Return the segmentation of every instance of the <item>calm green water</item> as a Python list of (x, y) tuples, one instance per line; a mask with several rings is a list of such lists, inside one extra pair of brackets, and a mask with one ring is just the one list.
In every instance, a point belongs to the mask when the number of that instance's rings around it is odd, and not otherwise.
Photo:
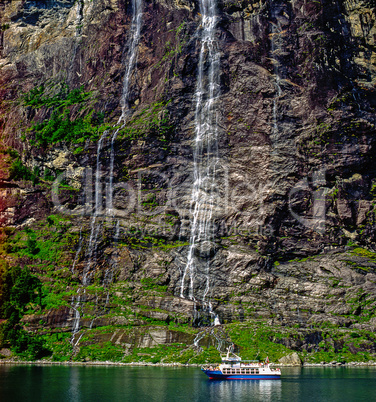
[(288, 368), (282, 369), (283, 380), (245, 381), (211, 381), (197, 368), (149, 367), (125, 367), (103, 366), (96, 367), (36, 366), (24, 366), (0, 365), (0, 402), (37, 401), (165, 401), (285, 401), (293, 402), (298, 401), (376, 401), (376, 368)]

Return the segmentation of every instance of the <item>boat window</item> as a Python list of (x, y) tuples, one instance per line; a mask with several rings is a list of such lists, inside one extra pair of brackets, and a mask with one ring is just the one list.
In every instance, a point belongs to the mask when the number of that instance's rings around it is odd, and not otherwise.
[(259, 369), (256, 369), (256, 374), (259, 374)]
[(249, 374), (250, 372), (250, 370), (248, 369), (246, 369), (246, 374)]
[(235, 374), (235, 369), (230, 370), (232, 371), (232, 374)]

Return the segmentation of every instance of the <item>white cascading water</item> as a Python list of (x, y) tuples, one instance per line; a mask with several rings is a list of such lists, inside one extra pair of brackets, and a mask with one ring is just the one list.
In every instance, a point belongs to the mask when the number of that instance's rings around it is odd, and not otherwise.
[[(123, 84), (121, 103), (122, 113), (117, 124), (123, 123), (121, 127), (115, 131), (111, 138), (110, 171), (110, 177), (106, 203), (110, 216), (113, 216), (113, 180), (115, 153), (114, 146), (115, 141), (120, 129), (125, 126), (126, 118), (129, 108), (129, 93), (130, 81), (132, 73), (136, 64), (138, 46), (140, 38), (142, 17), (142, 0), (133, 0), (132, 5), (133, 13), (131, 27), (131, 36), (129, 49), (127, 55), (127, 64)], [(87, 261), (83, 274), (82, 285), (85, 286), (89, 285), (92, 272), (92, 267), (95, 263), (96, 249), (96, 245), (101, 226), (102, 225), (97, 223), (97, 219), (102, 213), (102, 176), (100, 159), (104, 141), (109, 131), (105, 131), (98, 142), (95, 181), (95, 199), (94, 210), (91, 221), (90, 230), (90, 234), (86, 257)], [(78, 341), (74, 341), (76, 333), (80, 330), (80, 321), (81, 317), (79, 308), (85, 294), (81, 297), (79, 288), (76, 300), (72, 299), (72, 308), (75, 313), (72, 328), (72, 335), (71, 344), (76, 345)], [(113, 277), (112, 270), (106, 270), (104, 282), (107, 285), (111, 282)], [(117, 222), (114, 242), (117, 243), (120, 231), (119, 222)], [(81, 16), (83, 2), (79, 1), (77, 7), (77, 14)], [(81, 244), (76, 254), (77, 258), (81, 250)], [(107, 293), (106, 306), (108, 303), (109, 293)], [(76, 263), (76, 258), (73, 268), (73, 270)]]
[(121, 100), (121, 106), (122, 112), (117, 124), (123, 123), (121, 127), (115, 130), (112, 136), (111, 141), (110, 168), (109, 186), (108, 195), (108, 213), (110, 216), (114, 216), (113, 207), (113, 196), (114, 186), (113, 181), (114, 169), (115, 151), (114, 144), (119, 132), (126, 125), (126, 118), (129, 113), (130, 80), (135, 66), (136, 66), (138, 49), (141, 34), (142, 16), (142, 0), (132, 0), (132, 7), (133, 13), (131, 25), (131, 35), (126, 59), (127, 63), (126, 69), (123, 82), (123, 86)]
[(280, 24), (272, 24), (272, 37), (271, 41), (272, 55), (275, 59), (274, 67), (275, 79), (276, 96), (274, 96), (273, 101), (273, 136), (275, 141), (278, 135), (278, 102), (282, 94), (282, 90), (280, 85), (280, 81), (281, 81), (278, 69), (278, 61), (276, 57), (278, 55), (278, 51), (281, 50), (277, 44), (275, 37), (280, 35), (282, 31)]
[[(91, 221), (89, 242), (86, 255), (87, 263), (83, 271), (82, 286), (84, 287), (90, 284), (91, 270), (93, 262), (93, 256), (95, 256), (96, 244), (98, 235), (101, 225), (96, 223), (97, 218), (102, 212), (102, 200), (101, 193), (102, 189), (101, 176), (101, 167), (100, 156), (104, 140), (108, 133), (106, 130), (102, 135), (98, 143), (97, 150), (96, 172), (95, 185), (95, 199), (94, 210)], [(79, 288), (77, 292), (77, 296), (76, 300), (72, 299), (71, 307), (75, 313), (72, 328), (72, 333), (71, 344), (76, 345), (78, 341), (74, 342), (75, 336), (80, 329), (80, 325), (81, 315), (79, 311), (80, 306), (85, 297), (86, 289), (84, 289), (84, 294), (81, 298), (81, 288)], [(78, 255), (79, 251), (75, 254)]]
[(79, 309), (81, 300), (81, 296), (79, 293), (81, 289), (78, 289), (77, 293), (77, 299), (74, 298), (74, 296), (72, 297), (71, 308), (73, 309), (74, 313), (74, 317), (72, 327), (72, 336), (70, 340), (70, 342), (74, 347), (77, 343), (77, 340), (75, 343), (75, 337), (78, 332), (79, 332), (80, 328), (80, 321), (81, 315)]
[(79, 237), (78, 246), (75, 256), (72, 266), (71, 270), (72, 274), (74, 274), (75, 268), (80, 254), (82, 249), (83, 240), (82, 229), (82, 225), (81, 225)]
[(210, 337), (216, 344), (216, 349), (221, 352), (227, 349), (226, 345), (228, 345), (231, 341), (229, 338), (227, 333), (221, 328), (208, 327), (199, 331), (194, 339), (193, 344), (197, 349), (197, 351), (201, 353), (203, 349), (200, 345), (200, 341), (205, 337)]
[(80, 36), (82, 27), (83, 15), (84, 4), (84, 0), (78, 0), (76, 3), (76, 18), (75, 25), (76, 27), (75, 36)]
[[(112, 283), (114, 274), (114, 268), (116, 267), (117, 263), (116, 257), (115, 260), (111, 262), (108, 263), (108, 266), (105, 272), (102, 284), (105, 287), (107, 287)], [(114, 237), (113, 238), (112, 247), (117, 249), (120, 233), (120, 221), (118, 220), (116, 224)], [(109, 295), (109, 292), (107, 292), (107, 299), (108, 299)], [(106, 302), (106, 304), (108, 304), (108, 300)]]
[[(76, 62), (75, 64), (78, 49), (80, 44), (79, 40), (81, 36), (82, 28), (84, 17), (84, 9), (85, 3), (84, 5), (85, 0), (78, 0), (76, 3), (76, 7), (75, 11), (76, 13), (75, 26), (75, 30), (74, 35), (76, 39), (74, 42), (72, 55), (70, 63), (68, 70), (68, 76), (69, 80), (75, 79), (81, 76), (78, 71), (75, 72)], [(81, 71), (81, 63), (79, 63), (80, 69)]]
[(218, 116), (216, 101), (220, 94), (220, 55), (216, 38), (216, 29), (217, 19), (216, 0), (200, 0), (200, 11), (202, 16), (201, 31), (201, 44), (199, 57), (197, 82), (196, 86), (195, 133), (195, 138), (193, 154), (193, 185), (191, 197), (191, 216), (190, 221), (191, 225), (190, 242), (186, 265), (183, 272), (181, 283), (180, 296), (184, 298), (186, 293), (186, 282), (188, 278), (188, 298), (194, 301), (201, 301), (213, 317), (218, 319), (213, 312), (211, 304), (207, 299), (210, 289), (210, 278), (209, 274), (210, 262), (207, 254), (206, 259), (204, 276), (206, 281), (204, 290), (202, 295), (195, 295), (194, 289), (197, 272), (197, 257), (194, 252), (210, 253), (213, 247), (214, 234), (213, 227), (213, 211), (216, 204), (216, 188), (218, 184), (216, 178), (219, 163), (218, 148)]
[(97, 239), (101, 225), (96, 223), (97, 219), (102, 213), (102, 184), (101, 179), (102, 175), (101, 170), (101, 165), (100, 158), (103, 142), (109, 131), (105, 131), (98, 142), (97, 151), (96, 171), (95, 180), (95, 197), (94, 212), (91, 221), (91, 226), (87, 255), (87, 263), (84, 270), (83, 274), (82, 283), (85, 287), (89, 284), (91, 272), (91, 268), (93, 263), (93, 257), (95, 256), (96, 246)]

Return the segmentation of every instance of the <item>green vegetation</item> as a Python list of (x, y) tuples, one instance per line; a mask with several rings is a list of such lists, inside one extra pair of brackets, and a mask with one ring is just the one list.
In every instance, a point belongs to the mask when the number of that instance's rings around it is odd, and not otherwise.
[(77, 240), (77, 234), (68, 233), (67, 228), (71, 223), (64, 218), (58, 215), (50, 215), (44, 220), (40, 221), (38, 225), (33, 229), (27, 228), (11, 234), (4, 243), (4, 247), (8, 255), (15, 261), (26, 258), (28, 262), (26, 269), (38, 273), (39, 277), (44, 279), (41, 285), (41, 301), (40, 306), (30, 310), (29, 313), (41, 313), (41, 308), (47, 310), (68, 305), (68, 301), (76, 291), (78, 285), (75, 281), (71, 284), (72, 288), (67, 290), (67, 286), (72, 277), (69, 269), (71, 264), (70, 253), (67, 252)]
[[(42, 110), (43, 120), (35, 120), (27, 131), (30, 143), (43, 146), (60, 142), (67, 142), (73, 144), (81, 144), (87, 140), (97, 141), (106, 130), (119, 130), (117, 140), (130, 142), (137, 139), (148, 138), (156, 139), (163, 143), (167, 143), (172, 133), (173, 128), (169, 120), (169, 114), (166, 108), (169, 102), (156, 102), (136, 115), (126, 126), (114, 126), (104, 123), (104, 113), (95, 112), (91, 105), (93, 101), (91, 92), (85, 92), (83, 87), (71, 90), (64, 84), (47, 87), (43, 86), (32, 89), (21, 97), (23, 105), (35, 111)], [(77, 146), (73, 153), (78, 154), (84, 151), (82, 146)], [(166, 145), (161, 144), (161, 148), (167, 149)]]
[(32, 180), (34, 185), (39, 181), (39, 176), (40, 172), (38, 167), (36, 167), (32, 170), (25, 166), (20, 158), (19, 153), (15, 149), (9, 148), (3, 149), (2, 150), (0, 146), (0, 154), (9, 156), (4, 159), (5, 163), (9, 165), (9, 178), (13, 180)]
[(82, 143), (87, 139), (96, 140), (99, 136), (97, 125), (103, 123), (103, 116), (94, 115), (93, 111), (84, 117), (71, 118), (71, 112), (66, 109), (65, 109), (52, 112), (50, 119), (34, 125), (32, 128), (36, 141), (40, 145), (46, 145), (50, 143), (56, 143), (62, 141), (74, 143)]
[[(191, 320), (183, 314), (166, 310), (166, 306), (172, 298), (169, 281), (164, 270), (171, 262), (170, 257), (161, 258), (156, 262), (161, 268), (161, 273), (155, 277), (148, 277), (139, 264), (137, 281), (129, 280), (116, 281), (105, 288), (103, 280), (103, 270), (98, 269), (93, 275), (90, 286), (86, 287), (85, 299), (79, 307), (82, 327), (75, 339), (81, 339), (75, 348), (70, 342), (71, 334), (58, 328), (51, 328), (45, 322), (48, 317), (64, 315), (81, 285), (77, 273), (83, 268), (78, 262), (75, 274), (71, 272), (72, 263), (79, 238), (79, 234), (70, 220), (61, 215), (52, 215), (28, 228), (16, 231), (8, 228), (0, 232), (8, 237), (3, 244), (7, 250), (9, 261), (23, 263), (24, 268), (10, 268), (0, 263), (1, 284), (0, 289), (0, 304), (8, 306), (1, 316), (4, 320), (1, 329), (1, 343), (23, 359), (31, 359), (46, 356), (53, 361), (93, 361), (142, 362), (157, 363), (162, 362), (201, 363), (218, 361), (219, 355), (214, 338), (208, 334), (201, 341), (199, 350), (193, 346), (193, 339), (202, 328), (192, 328)], [(227, 334), (227, 339), (235, 343), (238, 352), (243, 358), (263, 360), (267, 354), (273, 362), (294, 351), (293, 345), (307, 345), (306, 349), (298, 348), (300, 357), (306, 362), (333, 361), (368, 361), (375, 358), (372, 346), (375, 342), (375, 336), (370, 332), (342, 327), (329, 322), (321, 322), (308, 329), (297, 324), (293, 327), (272, 326), (265, 320), (256, 318), (261, 302), (250, 303), (242, 302), (234, 292), (227, 299), (219, 302), (242, 305), (245, 322), (225, 323), (222, 328)], [(183, 242), (170, 242), (152, 235), (145, 235), (135, 229), (133, 235), (119, 243), (119, 252), (124, 247), (136, 249), (131, 253), (134, 265), (143, 263), (140, 249), (145, 247), (167, 252), (169, 248), (184, 246)], [(356, 293), (349, 293), (345, 300), (348, 308), (347, 317), (366, 322), (373, 316), (372, 306), (373, 298), (359, 288)], [(375, 255), (370, 251), (357, 247), (351, 251), (354, 262), (363, 257), (368, 260)], [(159, 344), (149, 339), (161, 339), (160, 334), (153, 338), (153, 331), (168, 331), (169, 344)], [(339, 288), (342, 283), (333, 277), (333, 284)], [(259, 293), (259, 287), (254, 287), (247, 292)], [(316, 334), (313, 342), (308, 335), (312, 333)], [(10, 293), (14, 287), (17, 296)], [(111, 297), (105, 303), (108, 291)], [(94, 328), (89, 328), (90, 322), (94, 322)], [(107, 326), (95, 328), (103, 323)], [(140, 347), (141, 344), (154, 346)], [(11, 316), (10, 307), (15, 314)], [(123, 325), (111, 325), (119, 322)], [(81, 232), (84, 237), (89, 234)]]
[(124, 350), (122, 346), (113, 344), (109, 341), (101, 343), (96, 343), (88, 344), (85, 348), (80, 348), (80, 352), (78, 354), (75, 358), (75, 360), (80, 361), (111, 361), (118, 362), (122, 360), (124, 354)]
[(136, 232), (134, 236), (128, 236), (125, 240), (125, 244), (133, 249), (142, 249), (156, 247), (154, 248), (159, 248), (165, 251), (175, 248), (183, 247), (188, 245), (190, 243), (186, 242), (178, 241), (170, 242), (163, 238), (155, 237), (151, 235), (138, 236)]
[(371, 186), (370, 193), (374, 199), (375, 197), (376, 199), (376, 182), (373, 182)]
[(12, 351), (23, 358), (32, 360), (44, 356), (49, 355), (49, 350), (45, 347), (42, 339), (38, 336), (33, 336), (23, 329), (21, 323), (21, 319), (26, 312), (30, 305), (37, 304), (41, 305), (41, 284), (40, 280), (26, 269), (22, 269), (19, 267), (13, 267), (4, 271), (0, 279), (0, 317), (5, 320), (0, 327), (0, 345), (4, 346), (9, 345)]
[[(220, 353), (216, 348), (216, 341), (209, 331), (204, 336), (200, 342), (201, 350), (193, 346), (193, 339), (201, 331), (206, 329), (198, 329), (174, 323), (169, 325), (123, 326), (109, 326), (88, 330), (84, 330), (76, 336), (81, 336), (78, 353), (71, 355), (72, 351), (68, 334), (53, 334), (45, 338), (49, 348), (53, 351), (52, 359), (56, 361), (65, 361), (69, 355), (75, 361), (101, 361), (159, 363), (201, 364), (210, 362), (214, 363), (220, 361)], [(315, 343), (309, 344), (309, 331), (296, 328), (277, 327), (273, 329), (262, 320), (248, 323), (234, 323), (226, 325), (223, 329), (225, 337), (235, 343), (236, 351), (245, 359), (258, 360), (262, 361), (268, 356), (272, 362), (277, 362), (281, 357), (291, 354), (296, 350), (285, 347), (285, 343), (307, 343), (309, 348), (298, 353), (302, 360), (311, 363), (330, 362), (334, 360), (344, 362), (369, 361), (375, 358), (372, 351), (376, 336), (372, 332), (363, 330), (359, 331), (334, 328), (316, 330)], [(153, 339), (155, 333), (162, 333), (169, 330), (172, 343), (142, 347), (138, 346), (143, 339)], [(112, 337), (115, 332), (117, 337)]]
[(40, 335), (43, 340), (46, 348), (52, 351), (52, 358), (51, 356), (52, 361), (61, 362), (70, 360), (73, 352), (73, 348), (70, 342), (71, 333), (67, 333), (61, 332), (63, 333), (50, 333), (46, 335)]
[(169, 114), (167, 108), (169, 102), (156, 102), (149, 107), (144, 109), (139, 113), (124, 127), (120, 129), (117, 137), (118, 141), (123, 140), (131, 141), (148, 137), (164, 142), (168, 142), (172, 134), (173, 128), (169, 118)]
[(34, 185), (38, 182), (39, 174), (39, 169), (36, 167), (32, 170), (25, 166), (19, 158), (16, 158), (12, 163), (9, 170), (10, 178), (14, 180), (32, 180)]
[(38, 109), (44, 106), (48, 108), (55, 107), (57, 108), (66, 107), (82, 103), (90, 98), (91, 94), (90, 92), (84, 92), (83, 87), (77, 88), (70, 91), (66, 84), (62, 84), (56, 94), (52, 96), (46, 94), (46, 89), (43, 85), (37, 88), (31, 90), (23, 96), (23, 102), (25, 106), (29, 106), (34, 109)]
[(257, 360), (264, 360), (268, 355), (271, 361), (278, 361), (278, 359), (287, 354), (292, 353), (289, 349), (282, 344), (275, 341), (283, 337), (283, 333), (273, 329), (261, 322), (257, 326), (252, 324), (248, 325), (231, 324), (228, 326), (229, 330), (229, 335), (234, 343), (239, 346), (239, 352), (244, 359)]
[(376, 252), (373, 252), (366, 249), (365, 248), (357, 247), (351, 251), (351, 254), (367, 258), (374, 262), (376, 262)]
[(30, 107), (34, 110), (45, 108), (47, 117), (43, 121), (35, 122), (28, 131), (31, 132), (34, 138), (34, 143), (44, 146), (62, 141), (73, 143), (81, 143), (88, 139), (93, 140), (97, 140), (102, 132), (110, 126), (103, 124), (105, 114), (87, 110), (87, 105), (92, 95), (90, 92), (85, 92), (83, 87), (77, 88), (70, 91), (66, 84), (61, 84), (58, 88), (54, 87), (47, 88), (43, 86), (38, 87), (31, 90), (22, 97), (24, 106)]

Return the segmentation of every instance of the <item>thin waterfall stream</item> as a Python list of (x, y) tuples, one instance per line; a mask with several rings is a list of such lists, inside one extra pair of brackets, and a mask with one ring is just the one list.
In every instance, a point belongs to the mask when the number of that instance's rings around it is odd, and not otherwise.
[[(123, 83), (122, 95), (120, 100), (121, 108), (121, 115), (116, 125), (118, 125), (123, 122), (120, 128), (115, 129), (111, 137), (110, 154), (110, 170), (109, 185), (107, 189), (107, 195), (106, 203), (107, 213), (114, 219), (113, 201), (114, 181), (115, 143), (119, 131), (126, 125), (126, 118), (129, 112), (130, 82), (137, 60), (137, 54), (141, 31), (142, 17), (142, 0), (132, 0), (132, 17), (130, 38), (128, 52), (125, 60), (127, 61)], [(95, 194), (94, 209), (90, 225), (90, 234), (86, 254), (87, 262), (83, 271), (82, 286), (78, 291), (76, 298), (72, 298), (71, 306), (74, 312), (74, 318), (72, 328), (72, 334), (71, 343), (75, 346), (79, 342), (75, 340), (75, 335), (79, 332), (81, 316), (79, 308), (81, 304), (84, 300), (86, 291), (85, 287), (89, 285), (92, 273), (92, 268), (96, 261), (96, 251), (98, 236), (102, 226), (102, 222), (98, 222), (98, 217), (102, 215), (103, 211), (102, 192), (102, 176), (101, 155), (105, 140), (109, 133), (105, 130), (98, 142), (97, 151), (95, 182)], [(106, 287), (113, 281), (113, 271), (115, 263), (106, 270), (103, 283)], [(115, 246), (119, 240), (120, 230), (119, 221), (115, 224), (114, 242)], [(82, 244), (80, 240), (78, 250), (75, 257), (81, 252)], [(106, 301), (106, 307), (109, 301), (109, 292), (107, 292)], [(76, 266), (76, 258), (73, 268)], [(80, 293), (83, 287), (83, 294)], [(80, 7), (80, 1), (78, 7)]]
[[(96, 244), (98, 235), (100, 228), (100, 224), (96, 224), (97, 218), (102, 212), (102, 204), (101, 189), (102, 185), (101, 180), (101, 164), (100, 159), (103, 142), (108, 133), (109, 132), (105, 131), (98, 142), (97, 149), (96, 171), (95, 182), (95, 204), (90, 226), (90, 234), (88, 246), (86, 252), (87, 263), (86, 264), (83, 272), (82, 283), (81, 287), (77, 290), (77, 298), (72, 300), (71, 307), (75, 313), (72, 328), (72, 333), (71, 344), (75, 346), (78, 341), (75, 342), (75, 335), (79, 332), (81, 316), (79, 309), (81, 304), (84, 300), (86, 291), (85, 287), (90, 283), (91, 269), (93, 262), (93, 257), (95, 257)], [(80, 294), (83, 287), (83, 295)]]
[[(214, 321), (218, 321), (208, 297), (210, 292), (210, 254), (214, 246), (213, 213), (216, 203), (217, 170), (219, 165), (218, 144), (218, 114), (216, 101), (220, 94), (220, 55), (216, 38), (216, 26), (218, 19), (216, 7), (216, 0), (200, 0), (200, 12), (202, 16), (202, 22), (200, 26), (201, 43), (199, 56), (197, 81), (195, 96), (196, 101), (195, 114), (195, 138), (193, 148), (193, 184), (191, 196), (190, 241), (186, 264), (182, 275), (180, 291), (180, 297), (187, 297), (195, 302), (201, 302), (203, 306), (211, 315)], [(195, 294), (195, 283), (198, 270), (198, 263), (197, 251), (205, 258), (203, 275), (205, 279), (204, 289), (201, 295)]]
[(95, 197), (94, 212), (91, 221), (91, 227), (88, 247), (87, 252), (87, 263), (83, 274), (82, 285), (87, 286), (90, 281), (91, 269), (93, 262), (93, 257), (95, 257), (97, 239), (100, 228), (100, 224), (97, 223), (97, 219), (102, 213), (102, 199), (101, 195), (102, 191), (102, 184), (101, 179), (102, 175), (101, 170), (101, 164), (100, 159), (103, 143), (109, 131), (105, 131), (102, 135), (98, 143), (97, 150), (97, 161), (96, 165), (95, 186)]
[(71, 271), (73, 275), (75, 272), (75, 268), (80, 254), (82, 250), (83, 240), (83, 235), (82, 233), (83, 225), (81, 224), (79, 235), (78, 247), (76, 252), (74, 260), (72, 266)]
[(273, 131), (272, 131), (274, 138), (277, 138), (279, 129), (278, 128), (278, 103), (283, 93), (280, 84), (281, 79), (279, 73), (277, 57), (278, 55), (278, 51), (281, 50), (278, 44), (278, 38), (276, 41), (275, 37), (281, 36), (282, 28), (279, 23), (275, 25), (273, 22), (272, 27), (272, 40), (271, 38), (272, 55), (275, 59), (274, 68), (275, 82), (276, 94), (273, 99)]
[(216, 348), (220, 352), (224, 352), (232, 342), (230, 337), (228, 333), (221, 327), (206, 327), (199, 331), (193, 341), (193, 345), (197, 350), (198, 352), (202, 352), (203, 349), (200, 345), (200, 341), (206, 337), (210, 339), (210, 341), (214, 343)]
[(131, 37), (128, 52), (126, 57), (127, 63), (123, 82), (123, 86), (121, 100), (121, 115), (117, 123), (118, 125), (122, 123), (121, 127), (115, 130), (111, 139), (110, 164), (109, 189), (108, 192), (108, 212), (110, 216), (114, 217), (113, 202), (114, 180), (115, 145), (115, 142), (120, 130), (126, 125), (126, 119), (130, 111), (129, 105), (130, 91), (130, 81), (137, 62), (138, 47), (141, 35), (142, 15), (142, 0), (132, 0), (132, 7), (133, 13), (131, 25)]

